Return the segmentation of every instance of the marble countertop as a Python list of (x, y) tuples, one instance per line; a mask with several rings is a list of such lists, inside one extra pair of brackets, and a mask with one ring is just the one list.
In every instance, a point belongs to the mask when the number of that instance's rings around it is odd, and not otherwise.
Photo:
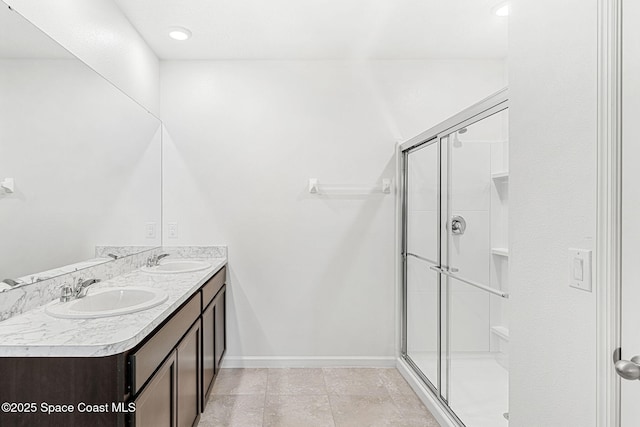
[(65, 319), (52, 317), (45, 312), (45, 305), (0, 322), (0, 357), (102, 357), (120, 353), (133, 348), (168, 317), (210, 278), (227, 263), (227, 258), (209, 258), (204, 260), (211, 262), (212, 266), (206, 270), (188, 273), (172, 274), (153, 274), (145, 273), (138, 269), (92, 286), (91, 290), (112, 287), (141, 286), (161, 289), (167, 292), (170, 297), (164, 303), (146, 310), (125, 315), (91, 319)]

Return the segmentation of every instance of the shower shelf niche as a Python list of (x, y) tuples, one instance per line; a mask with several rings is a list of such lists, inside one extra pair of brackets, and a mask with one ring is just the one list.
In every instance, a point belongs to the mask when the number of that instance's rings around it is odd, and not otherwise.
[(492, 248), (490, 252), (494, 255), (508, 257), (509, 255), (509, 250), (506, 248)]
[[(491, 194), (490, 199), (490, 239), (491, 267), (490, 276), (491, 286), (509, 293), (509, 258), (508, 215), (509, 183), (508, 140), (494, 142), (491, 146), (490, 180), (493, 184), (490, 190)], [(498, 363), (505, 368), (508, 366), (509, 319), (509, 310), (508, 301), (501, 299), (490, 299), (490, 348)]]
[(509, 330), (507, 327), (501, 326), (492, 326), (491, 328), (491, 332), (501, 338), (507, 341), (509, 341)]
[(499, 171), (501, 172), (496, 172), (491, 174), (492, 179), (497, 182), (503, 181), (503, 182), (508, 180), (509, 176), (509, 172), (507, 171)]

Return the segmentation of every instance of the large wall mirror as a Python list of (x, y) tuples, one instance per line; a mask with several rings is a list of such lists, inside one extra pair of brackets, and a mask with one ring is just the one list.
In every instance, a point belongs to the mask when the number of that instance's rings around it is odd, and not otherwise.
[(19, 284), (28, 284), (101, 262), (109, 262), (112, 258), (95, 250), (99, 246), (130, 247), (129, 252), (161, 245), (161, 121), (13, 10), (3, 5), (0, 9), (0, 282), (0, 291), (9, 291)]

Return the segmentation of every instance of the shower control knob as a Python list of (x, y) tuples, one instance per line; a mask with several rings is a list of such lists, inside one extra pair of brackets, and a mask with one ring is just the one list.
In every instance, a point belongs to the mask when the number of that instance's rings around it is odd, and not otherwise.
[(466, 221), (463, 217), (458, 215), (454, 215), (451, 219), (451, 230), (452, 234), (457, 235), (462, 235), (465, 233), (466, 227)]
[(630, 380), (640, 380), (640, 354), (631, 358), (631, 361), (624, 360), (620, 360), (615, 363), (615, 369), (619, 376), (625, 379)]

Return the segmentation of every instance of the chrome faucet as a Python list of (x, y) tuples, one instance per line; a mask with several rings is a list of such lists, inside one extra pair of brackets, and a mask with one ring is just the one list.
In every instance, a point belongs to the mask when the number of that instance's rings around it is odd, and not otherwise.
[(86, 296), (88, 289), (88, 287), (96, 283), (100, 282), (100, 279), (92, 279), (84, 280), (81, 278), (79, 278), (76, 285), (74, 289), (74, 292), (75, 298), (82, 298)]
[(164, 258), (169, 256), (169, 254), (164, 253), (166, 254), (154, 255), (147, 258), (146, 265), (147, 267), (151, 267), (159, 265), (159, 261)]

